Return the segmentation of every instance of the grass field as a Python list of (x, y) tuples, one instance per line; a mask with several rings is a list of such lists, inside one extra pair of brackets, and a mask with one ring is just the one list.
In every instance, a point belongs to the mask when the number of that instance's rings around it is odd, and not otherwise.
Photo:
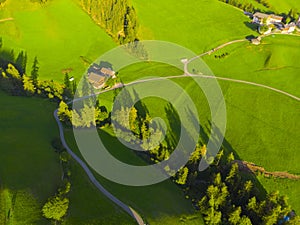
[[(49, 101), (42, 99), (8, 96), (0, 91), (1, 112), (0, 117), (0, 133), (1, 137), (0, 142), (0, 153), (1, 157), (0, 172), (0, 225), (11, 225), (18, 224), (22, 225), (35, 224), (50, 224), (47, 220), (43, 219), (41, 215), (41, 208), (45, 202), (49, 197), (54, 195), (61, 183), (61, 167), (59, 161), (59, 155), (56, 153), (51, 145), (51, 141), (58, 136), (58, 129), (53, 114), (56, 104), (49, 103)], [(70, 195), (70, 207), (65, 224), (120, 224), (134, 224), (133, 220), (120, 209), (113, 204), (97, 190), (91, 184), (82, 170), (73, 160), (71, 163), (71, 181), (72, 185)], [(11, 217), (9, 221), (5, 220), (10, 210)]]
[[(235, 150), (241, 159), (256, 163), (269, 171), (287, 171), (296, 174), (300, 173), (298, 149), (300, 145), (299, 126), (299, 102), (288, 97), (263, 88), (234, 83), (227, 81), (220, 81), (227, 107), (227, 129), (225, 137), (229, 144), (229, 148)], [(205, 61), (216, 75), (255, 82), (271, 86), (298, 96), (300, 95), (299, 88), (300, 81), (298, 77), (299, 71), (297, 60), (300, 54), (297, 48), (300, 42), (299, 37), (292, 37), (280, 35), (263, 39), (262, 45), (255, 46), (245, 42), (227, 47), (209, 56), (204, 57)], [(209, 109), (202, 92), (189, 78), (175, 79), (192, 98), (198, 109), (202, 126), (209, 127)], [(127, 82), (147, 76), (153, 76), (155, 71), (154, 64), (137, 64), (122, 70), (119, 74), (121, 78)], [(273, 187), (269, 182), (262, 180), (267, 190), (278, 189), (290, 197), (294, 207), (298, 210), (300, 206), (296, 199), (299, 193), (294, 182), (278, 180)], [(168, 120), (168, 115), (165, 111), (167, 104), (155, 98), (144, 101), (153, 117), (158, 116)], [(167, 66), (157, 65), (159, 76), (164, 76), (180, 74), (183, 72)], [(230, 54), (223, 59), (216, 59), (213, 55), (220, 55), (226, 52)], [(109, 99), (109, 95), (105, 94), (103, 98), (104, 103)], [(293, 192), (284, 191), (287, 187)]]
[[(33, 221), (45, 222), (34, 209), (40, 207), (45, 200), (55, 192), (60, 176), (58, 157), (53, 152), (49, 143), (57, 133), (55, 122), (52, 116), (54, 106), (45, 101), (11, 97), (1, 94), (0, 98), (3, 106), (0, 117), (1, 136), (0, 145), (5, 147), (0, 150), (3, 157), (0, 167), (1, 199), (6, 199), (5, 212), (11, 207), (15, 189), (21, 192), (17, 196), (16, 208), (26, 199), (28, 213)], [(49, 79), (62, 80), (62, 69), (73, 68), (71, 75), (77, 77), (81, 76), (86, 67), (80, 56), (93, 60), (101, 54), (115, 45), (107, 35), (71, 0), (55, 0), (45, 7), (36, 6), (30, 10), (25, 7), (32, 3), (9, 0), (6, 9), (0, 9), (0, 18), (14, 17), (14, 21), (0, 23), (0, 34), (4, 39), (5, 46), (20, 49), (26, 49), (30, 57), (29, 62), (37, 54), (41, 63), (41, 79)], [(242, 159), (253, 162), (271, 171), (287, 171), (296, 174), (300, 173), (298, 150), (300, 146), (299, 125), (299, 102), (265, 89), (246, 85), (220, 81), (227, 105), (227, 131), (225, 137), (229, 144), (228, 148), (235, 150)], [(200, 54), (229, 40), (240, 39), (255, 33), (244, 24), (250, 20), (241, 11), (218, 1), (198, 0), (194, 2), (164, 0), (142, 1), (133, 0), (141, 24), (140, 35), (141, 39), (160, 39), (180, 44)], [(300, 38), (277, 35), (263, 40), (262, 45), (256, 46), (245, 43), (232, 45), (204, 59), (215, 74), (220, 76), (251, 81), (272, 86), (299, 96), (300, 81), (298, 75), (300, 71), (298, 64)], [(193, 211), (191, 204), (183, 195), (181, 190), (170, 181), (147, 187), (136, 188), (119, 185), (108, 181), (99, 175), (98, 180), (111, 192), (144, 216), (150, 224), (201, 224), (201, 216)], [(132, 224), (133, 220), (112, 204), (93, 187), (79, 167), (72, 163), (72, 190), (70, 194), (71, 206), (66, 224)], [(121, 71), (119, 75), (124, 83), (146, 76), (162, 76), (182, 74), (180, 70), (160, 64), (150, 63), (134, 65)], [(190, 95), (198, 108), (201, 125), (209, 128), (209, 109), (203, 93), (190, 79), (183, 78), (175, 81)], [(294, 181), (269, 179), (257, 177), (268, 191), (277, 189), (288, 196), (293, 207), (300, 213), (298, 182)], [(109, 130), (100, 133), (114, 155), (127, 162), (135, 164), (143, 164), (140, 158), (118, 143)], [(144, 101), (153, 117), (159, 116), (165, 119), (170, 118), (165, 109), (167, 106), (165, 102), (151, 98)], [(287, 10), (291, 6), (298, 6), (275, 0), (270, 0), (277, 8)], [(112, 92), (101, 96), (101, 102), (110, 108), (112, 101)], [(77, 151), (71, 130), (65, 130), (71, 148)], [(15, 209), (14, 217), (20, 222), (24, 216)], [(219, 55), (226, 52), (230, 54), (223, 59), (216, 59), (213, 55)], [(32, 152), (32, 157), (28, 157), (28, 151)], [(27, 115), (32, 115), (34, 119), (29, 119)], [(38, 112), (31, 109), (42, 109)], [(28, 133), (29, 128), (33, 133)]]
[[(297, 60), (300, 55), (298, 48), (300, 45), (300, 38), (296, 36), (275, 35), (263, 39), (262, 44), (258, 46), (255, 46), (249, 43), (240, 43), (229, 46), (209, 56), (205, 56), (203, 59), (208, 65), (217, 77), (218, 76), (227, 77), (255, 82), (271, 86), (277, 88), (295, 95), (300, 95), (299, 84), (300, 86), (300, 80), (298, 75), (300, 72), (300, 68)], [(230, 54), (222, 59), (216, 59), (214, 55), (221, 55), (226, 52)]]
[(93, 61), (103, 53), (115, 46), (115, 44), (107, 34), (91, 20), (89, 16), (72, 0), (57, 0), (51, 1), (44, 6), (34, 5), (27, 0), (22, 1), (14, 0), (8, 0), (4, 8), (0, 8), (0, 18), (7, 18), (11, 17), (15, 20), (0, 23), (0, 37), (3, 37), (4, 46), (15, 49), (15, 53), (19, 50), (26, 50), (29, 58), (27, 68), (30, 72), (34, 56), (37, 56), (40, 62), (40, 79), (52, 79), (62, 81), (64, 76), (61, 70), (68, 69), (74, 71), (69, 74), (77, 78), (81, 77), (88, 66), (81, 58), (81, 55), (86, 59)]
[[(97, 179), (114, 195), (136, 210), (151, 224), (159, 225), (186, 224), (194, 225), (201, 224), (202, 218), (200, 214), (195, 213), (190, 201), (185, 198), (181, 189), (169, 180), (163, 182), (155, 185), (140, 187), (133, 187), (125, 186), (111, 182), (98, 175), (97, 174)], [(119, 143), (113, 135), (110, 129), (105, 129), (104, 131), (100, 131), (101, 138), (108, 149), (116, 158), (130, 164), (139, 165), (145, 165), (145, 162), (140, 159), (137, 155)], [(73, 133), (70, 129), (65, 131), (69, 146), (73, 149), (80, 155), (74, 140)]]
[[(12, 218), (10, 224), (38, 224), (46, 221), (41, 220), (40, 209), (42, 205), (56, 190), (60, 181), (61, 172), (58, 157), (54, 152), (51, 146), (51, 141), (56, 133), (55, 121), (51, 116), (51, 112), (54, 108), (52, 104), (40, 99), (33, 99), (8, 96), (0, 92), (1, 109), (0, 120), (1, 134), (0, 145), (1, 147), (0, 152), (1, 156), (0, 173), (1, 197), (6, 206), (0, 210), (1, 214), (4, 212), (8, 213), (9, 208), (14, 208)], [(15, 202), (12, 200), (14, 195)]]
[(204, 0), (190, 1), (181, 0), (177, 1), (168, 0), (162, 1), (157, 0), (149, 1), (140, 1), (134, 0), (133, 2), (138, 14), (139, 20), (141, 26), (140, 31), (140, 36), (142, 39), (163, 40), (176, 43), (188, 48), (198, 53), (208, 50), (217, 45), (224, 43), (229, 40), (240, 39), (255, 32), (245, 26), (244, 22), (248, 22), (249, 18), (243, 15), (243, 12), (230, 6), (216, 0), (208, 1)]

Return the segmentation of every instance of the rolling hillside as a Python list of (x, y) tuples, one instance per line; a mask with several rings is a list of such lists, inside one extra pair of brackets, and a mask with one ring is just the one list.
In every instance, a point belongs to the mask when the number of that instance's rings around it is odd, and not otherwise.
[(30, 71), (34, 56), (37, 56), (40, 62), (40, 79), (52, 79), (62, 81), (64, 76), (62, 70), (70, 70), (70, 76), (81, 77), (89, 64), (84, 61), (87, 59), (92, 62), (103, 53), (115, 46), (115, 44), (105, 32), (91, 20), (89, 16), (72, 0), (54, 0), (42, 6), (32, 3), (28, 0), (22, 1), (12, 0), (8, 0), (5, 6), (0, 9), (0, 18), (13, 18), (13, 20), (0, 23), (0, 37), (3, 37), (4, 47), (10, 48), (14, 48), (16, 52), (19, 50), (26, 50), (29, 56), (27, 70)]

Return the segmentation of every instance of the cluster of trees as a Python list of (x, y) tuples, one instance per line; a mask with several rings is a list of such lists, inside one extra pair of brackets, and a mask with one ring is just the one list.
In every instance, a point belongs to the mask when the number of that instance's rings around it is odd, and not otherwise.
[(269, 2), (267, 1), (269, 0), (254, 0), (257, 2), (260, 4), (261, 4), (267, 8), (270, 8), (271, 6)]
[[(280, 196), (278, 190), (267, 195), (263, 195), (253, 175), (249, 179), (249, 175), (245, 176), (240, 170), (233, 153), (225, 154), (223, 150), (219, 152), (209, 169), (205, 172), (206, 174), (201, 176), (197, 170), (200, 159), (206, 155), (206, 146), (197, 146), (188, 163), (182, 170), (178, 172), (175, 178), (176, 183), (180, 184), (184, 189), (188, 197), (191, 198), (196, 208), (199, 209), (205, 220), (206, 224), (212, 224), (245, 225), (258, 224), (271, 225), (276, 224), (286, 216), (290, 215), (292, 210), (285, 196)], [(290, 221), (284, 224), (296, 224), (300, 218), (292, 215)]]
[(61, 101), (59, 105), (58, 112), (59, 119), (63, 122), (64, 122), (68, 125), (72, 125), (75, 127), (90, 127), (97, 126), (101, 127), (109, 123), (109, 116), (110, 116), (105, 106), (100, 106), (99, 102), (97, 102), (95, 106), (94, 106), (87, 104), (83, 104), (83, 107), (80, 109), (70, 109), (70, 107), (63, 101)]
[(49, 198), (42, 208), (42, 214), (45, 218), (50, 220), (57, 224), (57, 222), (61, 222), (66, 215), (68, 211), (69, 206), (69, 202), (68, 195), (71, 189), (71, 185), (70, 180), (71, 173), (69, 169), (69, 161), (70, 157), (69, 155), (64, 148), (59, 138), (57, 138), (52, 141), (52, 145), (56, 152), (59, 153), (60, 157), (60, 161), (63, 169), (63, 187), (58, 189), (57, 193), (52, 197)]
[(288, 23), (297, 21), (298, 17), (299, 19), (300, 13), (300, 12), (299, 12), (295, 9), (290, 9), (290, 10), (286, 16), (285, 17), (285, 22)]
[(69, 207), (69, 200), (67, 196), (67, 195), (70, 191), (71, 186), (70, 182), (66, 182), (64, 187), (63, 189), (59, 189), (57, 194), (54, 196), (49, 198), (42, 208), (42, 213), (45, 218), (55, 222), (61, 222), (66, 215)]
[(106, 30), (106, 32), (110, 35), (117, 41), (121, 44), (132, 42), (138, 39), (137, 36), (138, 25), (137, 20), (137, 16), (135, 10), (128, 0), (81, 0), (81, 5), (86, 12), (91, 15), (94, 21)]

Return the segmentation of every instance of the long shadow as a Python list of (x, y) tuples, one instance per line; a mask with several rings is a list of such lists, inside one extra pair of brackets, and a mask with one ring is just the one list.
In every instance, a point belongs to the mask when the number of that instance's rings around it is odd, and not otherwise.
[(243, 23), (245, 24), (244, 25), (254, 31), (257, 31), (258, 29), (258, 25), (247, 21)]
[[(259, 181), (256, 176), (256, 174), (247, 172), (240, 171), (244, 179), (248, 180), (250, 179), (253, 183), (256, 190), (255, 191), (256, 195), (261, 199), (265, 197), (266, 197), (267, 193), (266, 189), (263, 186)], [(228, 140), (224, 137), (222, 145), (222, 150), (223, 148), (224, 152), (223, 160), (226, 160), (230, 153), (233, 153), (235, 160), (243, 160), (238, 153), (236, 149), (234, 149), (232, 145), (228, 142)], [(214, 132), (217, 134), (213, 136), (218, 136), (218, 137), (222, 136), (222, 134), (220, 130), (216, 125), (211, 123), (211, 121), (209, 121), (210, 127), (214, 127)], [(225, 173), (229, 171), (229, 167), (224, 167), (224, 171)], [(204, 129), (205, 131), (209, 131), (210, 128), (206, 126)], [(208, 134), (206, 134), (206, 137), (210, 135)], [(217, 141), (213, 139), (212, 137), (212, 141)]]
[[(223, 137), (223, 135), (218, 127), (209, 120), (208, 119), (208, 124), (204, 125), (200, 125), (200, 132), (199, 139), (198, 143), (202, 145), (207, 145), (209, 139), (213, 144), (213, 146), (217, 146), (217, 144)], [(221, 148), (224, 152), (221, 162), (222, 166), (223, 164), (222, 172), (224, 175), (228, 173), (230, 169), (230, 165), (226, 161), (229, 155), (233, 153), (235, 160), (242, 160), (238, 153), (228, 141), (224, 136)], [(206, 184), (212, 180), (211, 174), (218, 173), (220, 169), (213, 166), (209, 166), (206, 170), (198, 173), (198, 177), (194, 181), (199, 187), (198, 192), (203, 193), (205, 192), (207, 187)], [(241, 176), (242, 174), (243, 179), (252, 181), (256, 190), (254, 190), (255, 195), (260, 199), (264, 198), (267, 194), (266, 190), (257, 178), (255, 174), (241, 171)], [(198, 120), (193, 112), (188, 109), (188, 112), (187, 112), (189, 119), (193, 121), (193, 123), (197, 122)], [(173, 127), (179, 126), (175, 123), (180, 123), (180, 121), (176, 116), (172, 116), (172, 114), (167, 114), (173, 122)], [(212, 127), (215, 133), (211, 134)], [(167, 113), (173, 113), (170, 109)], [(195, 165), (194, 170), (197, 165)], [(207, 154), (209, 155), (209, 151)]]

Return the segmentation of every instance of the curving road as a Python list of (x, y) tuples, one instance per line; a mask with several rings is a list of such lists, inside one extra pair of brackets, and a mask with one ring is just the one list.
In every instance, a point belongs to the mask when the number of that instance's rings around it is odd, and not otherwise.
[[(253, 82), (222, 77), (218, 77), (209, 75), (198, 75), (189, 73), (188, 69), (188, 65), (195, 60), (212, 53), (224, 47), (235, 43), (248, 41), (244, 39), (242, 40), (237, 40), (228, 42), (213, 49), (192, 58), (184, 62), (184, 74), (175, 76), (161, 77), (152, 78), (135, 81), (125, 84), (115, 86), (107, 90), (101, 91), (89, 96), (85, 96), (74, 100), (69, 103), (80, 101), (86, 98), (90, 98), (92, 96), (98, 95), (126, 86), (130, 86), (151, 81), (166, 79), (172, 79), (192, 77), (199, 77), (209, 79), (215, 79), (222, 80), (249, 85), (255, 86), (271, 90), (294, 99), (300, 102), (300, 98), (289, 93), (269, 86)], [(100, 191), (113, 202), (120, 207), (134, 219), (139, 225), (143, 225), (145, 224), (141, 216), (133, 209), (129, 206), (124, 203), (117, 198), (108, 191), (98, 182), (89, 168), (83, 160), (82, 160), (71, 150), (67, 144), (64, 136), (63, 127), (58, 117), (58, 108), (54, 112), (54, 116), (59, 128), (60, 138), (64, 147), (65, 147), (67, 151), (72, 157), (84, 170), (88, 176), (90, 180), (97, 188)]]
[(94, 185), (100, 191), (108, 198), (113, 202), (120, 207), (132, 217), (139, 225), (143, 225), (145, 224), (141, 216), (133, 209), (121, 201), (105, 189), (97, 180), (89, 168), (84, 161), (80, 159), (69, 147), (66, 142), (63, 130), (63, 126), (59, 119), (57, 112), (59, 112), (57, 108), (54, 112), (54, 116), (59, 128), (60, 138), (64, 147), (65, 147), (67, 151), (72, 157), (84, 170), (88, 176), (90, 180)]

